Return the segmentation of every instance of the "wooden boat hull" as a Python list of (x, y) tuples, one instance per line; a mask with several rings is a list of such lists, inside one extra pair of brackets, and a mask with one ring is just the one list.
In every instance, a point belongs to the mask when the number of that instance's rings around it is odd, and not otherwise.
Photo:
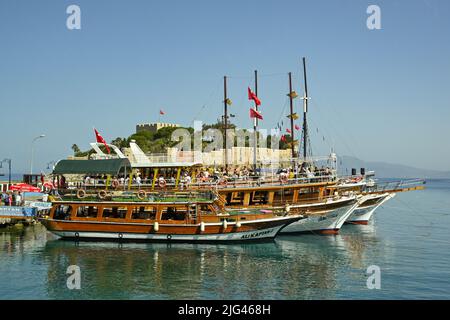
[(347, 219), (346, 223), (350, 224), (354, 224), (367, 225), (372, 216), (376, 209), (386, 202), (394, 197), (396, 193), (383, 193), (385, 194), (373, 195), (373, 194), (365, 196), (365, 197), (358, 206)]
[(352, 201), (343, 201), (342, 205), (336, 207), (332, 209), (325, 209), (322, 211), (318, 211), (311, 215), (306, 216), (305, 218), (297, 221), (283, 228), (280, 234), (299, 234), (304, 233), (327, 234), (337, 234), (344, 223), (358, 205), (358, 201), (354, 200)]
[(237, 225), (236, 222), (229, 222), (226, 227), (221, 223), (205, 223), (203, 232), (200, 224), (192, 225), (159, 224), (156, 232), (154, 224), (116, 223), (56, 220), (52, 219), (41, 219), (42, 224), (51, 232), (63, 238), (78, 240), (104, 240), (127, 241), (143, 241), (170, 242), (174, 241), (189, 242), (238, 242), (256, 240), (266, 240), (273, 239), (283, 227), (302, 218), (301, 216), (291, 217), (290, 216), (265, 219), (254, 221), (244, 221)]

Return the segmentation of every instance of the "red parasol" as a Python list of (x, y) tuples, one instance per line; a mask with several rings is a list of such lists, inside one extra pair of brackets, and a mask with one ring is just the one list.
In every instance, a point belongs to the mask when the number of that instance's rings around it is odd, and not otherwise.
[(25, 183), (17, 183), (19, 184), (11, 185), (9, 189), (9, 190), (13, 191), (30, 192), (41, 192), (41, 189)]

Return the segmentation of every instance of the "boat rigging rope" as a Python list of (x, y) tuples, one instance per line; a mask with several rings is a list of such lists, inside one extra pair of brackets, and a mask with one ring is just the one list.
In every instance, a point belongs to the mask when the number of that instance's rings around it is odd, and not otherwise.
[[(315, 110), (317, 110), (323, 120), (324, 119), (327, 123), (328, 124), (324, 127), (327, 128), (331, 128), (331, 129), (342, 143), (347, 150), (350, 154), (352, 156), (356, 158), (359, 158), (355, 153), (351, 147), (347, 144), (347, 140), (343, 138), (343, 137), (333, 124), (333, 122), (328, 121), (328, 118), (324, 116), (319, 105), (315, 100), (311, 100), (311, 102)], [(352, 140), (355, 140), (351, 134), (348, 133), (344, 136), (352, 138)], [(339, 120), (334, 122), (337, 122), (342, 123), (341, 119), (342, 118), (338, 116)], [(334, 109), (335, 108), (327, 108), (333, 110), (333, 113), (334, 111), (337, 116), (337, 114)], [(358, 144), (354, 143), (352, 143), (356, 145)], [(334, 143), (334, 139), (332, 142)], [(332, 136), (334, 135), (329, 135)]]
[[(284, 72), (280, 73), (278, 73), (264, 74), (258, 73), (258, 78), (263, 77), (272, 77), (283, 76), (287, 76), (288, 73)], [(250, 80), (254, 79), (254, 76), (241, 76), (237, 75), (239, 76), (227, 76), (228, 79), (250, 79)]]
[(217, 82), (215, 86), (212, 88), (211, 92), (205, 102), (200, 108), (194, 116), (190, 124), (192, 127), (194, 123), (198, 118), (198, 117), (205, 109), (210, 103), (214, 97), (214, 101), (218, 99), (215, 98), (218, 96), (219, 89), (221, 88), (221, 84), (223, 80), (221, 77)]

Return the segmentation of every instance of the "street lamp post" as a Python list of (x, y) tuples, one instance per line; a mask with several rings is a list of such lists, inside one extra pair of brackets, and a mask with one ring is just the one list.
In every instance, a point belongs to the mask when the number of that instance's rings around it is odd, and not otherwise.
[(8, 163), (9, 177), (8, 182), (10, 186), (11, 184), (11, 164), (12, 160), (10, 159), (5, 159), (0, 162), (0, 168), (2, 168), (2, 164), (7, 162)]
[(31, 154), (30, 169), (30, 174), (33, 174), (33, 164), (34, 148), (34, 142), (37, 140), (41, 138), (44, 138), (45, 136), (43, 133), (42, 135), (35, 137), (32, 142), (31, 150)]

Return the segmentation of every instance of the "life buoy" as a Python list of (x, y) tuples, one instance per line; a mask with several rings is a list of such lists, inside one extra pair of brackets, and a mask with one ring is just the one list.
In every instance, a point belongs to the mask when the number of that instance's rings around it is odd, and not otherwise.
[(106, 198), (108, 194), (106, 191), (107, 190), (100, 190), (97, 195), (99, 199), (101, 199), (102, 200)]
[(138, 198), (142, 200), (145, 198), (146, 194), (144, 190), (140, 190), (137, 195)]
[(165, 180), (159, 180), (158, 184), (160, 188), (165, 188), (167, 184)]
[(86, 197), (86, 191), (82, 189), (78, 189), (76, 195), (78, 199), (82, 199)]

